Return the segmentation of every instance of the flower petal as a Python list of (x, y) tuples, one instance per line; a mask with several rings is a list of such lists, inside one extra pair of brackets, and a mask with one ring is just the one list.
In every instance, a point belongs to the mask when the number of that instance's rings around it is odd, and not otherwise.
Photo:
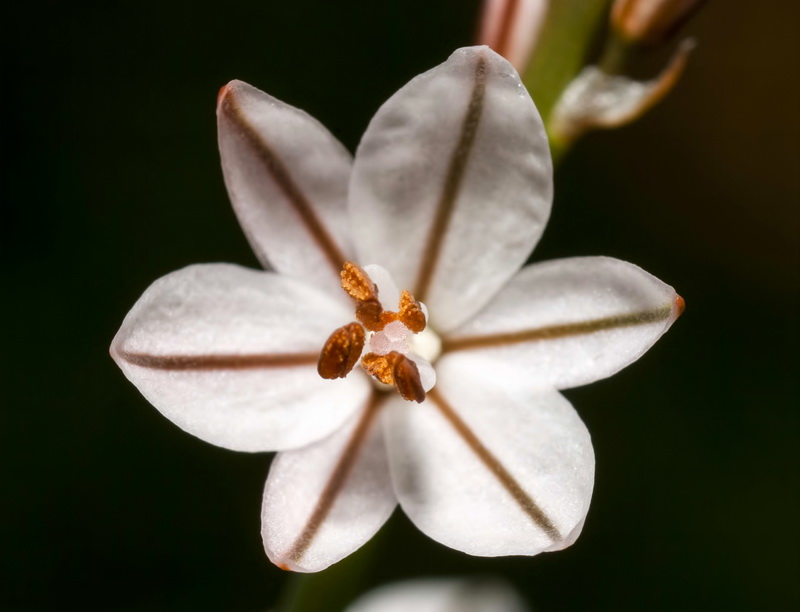
[(501, 580), (480, 578), (462, 579), (439, 579), (412, 580), (384, 585), (363, 595), (347, 607), (346, 612), (525, 612), (527, 609), (520, 597), (509, 584)]
[(340, 293), (338, 273), (351, 251), (346, 206), (347, 191), (352, 162), (350, 154), (322, 125), (304, 112), (281, 102), (241, 81), (233, 81), (220, 91), (217, 110), (220, 154), (226, 183), (233, 206), (242, 227), (262, 264), (288, 275), (306, 279)]
[(279, 453), (272, 464), (265, 488), (262, 512), (262, 536), (269, 560), (285, 569), (302, 572), (313, 572), (322, 570), (353, 552), (371, 538), (389, 517), (396, 505), (396, 500), (391, 484), (386, 450), (378, 417), (383, 396), (374, 391), (372, 396), (349, 422), (329, 437), (305, 448)]
[(555, 260), (528, 266), (519, 272), (483, 311), (466, 324), (451, 332), (443, 342), (443, 349), (462, 371), (492, 370), (499, 381), (518, 379), (531, 387), (552, 386), (563, 389), (585, 384), (611, 375), (639, 358), (671, 325), (683, 310), (683, 301), (672, 288), (633, 264), (607, 257), (588, 257)]
[(417, 527), (436, 541), (469, 554), (490, 557), (502, 555), (532, 555), (569, 546), (579, 533), (591, 499), (594, 474), (594, 455), (588, 431), (568, 401), (555, 390), (528, 391), (512, 386), (500, 387), (481, 372), (463, 373), (446, 362), (437, 368), (439, 382), (422, 405), (395, 401), (390, 405), (385, 424), (392, 476), (400, 505)]
[(387, 268), (400, 288), (407, 289), (430, 309), (432, 325), (441, 332), (455, 327), (480, 309), (524, 262), (539, 237), (549, 215), (552, 189), (552, 171), (546, 134), (533, 103), (511, 64), (485, 46), (457, 50), (444, 64), (415, 78), (380, 108), (358, 147), (350, 189), (350, 207), (360, 263), (376, 263)]
[(576, 539), (589, 506), (593, 486), (594, 456), (588, 431), (568, 401), (555, 390), (527, 391), (520, 387), (499, 386), (482, 372), (463, 373), (448, 362), (440, 362), (437, 372), (439, 382), (422, 405), (394, 400), (388, 409), (385, 429), (394, 484), (401, 506), (418, 528), (434, 539), (453, 548), (478, 556), (527, 555), (564, 548)]
[(327, 435), (345, 421), (371, 391), (366, 377), (357, 374), (341, 381), (325, 381), (316, 372), (317, 357), (329, 333), (349, 317), (344, 308), (314, 287), (273, 273), (250, 270), (233, 265), (213, 264), (187, 267), (159, 279), (149, 287), (127, 315), (112, 344), (110, 354), (128, 377), (157, 409), (184, 430), (212, 444), (236, 450), (259, 451), (298, 447)]

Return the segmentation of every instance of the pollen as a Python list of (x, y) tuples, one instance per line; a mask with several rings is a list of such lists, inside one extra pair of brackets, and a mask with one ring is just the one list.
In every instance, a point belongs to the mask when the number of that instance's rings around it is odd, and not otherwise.
[(377, 287), (362, 268), (349, 261), (344, 263), (343, 269), (340, 274), (342, 287), (350, 296), (358, 302), (376, 300), (378, 296), (378, 291)]
[(399, 308), (397, 315), (397, 320), (401, 321), (411, 332), (418, 333), (424, 330), (426, 326), (426, 316), (422, 310), (421, 305), (408, 291), (403, 290), (400, 301)]
[[(378, 285), (363, 268), (349, 261), (344, 264), (341, 274), (341, 286), (355, 302), (354, 311), (356, 320), (334, 331), (323, 346), (318, 363), (318, 372), (322, 378), (333, 379), (346, 377), (360, 359), (362, 368), (378, 382), (394, 387), (405, 400), (421, 402), (425, 399), (426, 390), (431, 388), (435, 380), (435, 374), (430, 364), (423, 358), (410, 352), (410, 339), (426, 329), (427, 317), (424, 305), (417, 301), (409, 291), (403, 290), (399, 296), (397, 310), (389, 310), (380, 298)], [(390, 285), (388, 296), (398, 295), (387, 272), (378, 266), (366, 266), (376, 274), (381, 285)]]

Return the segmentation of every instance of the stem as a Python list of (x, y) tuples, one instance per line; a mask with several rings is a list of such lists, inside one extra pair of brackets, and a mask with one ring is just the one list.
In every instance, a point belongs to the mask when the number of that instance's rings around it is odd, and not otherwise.
[(633, 52), (634, 46), (631, 42), (624, 39), (612, 31), (607, 38), (605, 44), (602, 54), (597, 63), (598, 67), (605, 73), (609, 75), (615, 75), (624, 74)]
[(585, 64), (596, 34), (607, 18), (608, 12), (609, 0), (551, 0), (542, 30), (528, 67), (523, 76), (523, 80), (528, 88), (547, 128), (553, 107), (566, 87)]

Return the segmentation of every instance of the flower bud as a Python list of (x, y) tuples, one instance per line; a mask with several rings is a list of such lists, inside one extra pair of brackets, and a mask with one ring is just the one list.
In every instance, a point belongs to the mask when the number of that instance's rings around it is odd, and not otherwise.
[(498, 53), (506, 58), (519, 72), (523, 73), (539, 35), (551, 0), (484, 0), (477, 38), (477, 44), (489, 46)]
[(615, 31), (628, 41), (647, 44), (657, 44), (668, 39), (701, 7), (705, 0), (615, 0), (611, 14), (611, 24)]

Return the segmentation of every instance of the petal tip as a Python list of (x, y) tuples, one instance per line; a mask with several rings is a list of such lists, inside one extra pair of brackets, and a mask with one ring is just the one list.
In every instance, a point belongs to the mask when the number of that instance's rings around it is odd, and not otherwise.
[(497, 55), (498, 54), (487, 45), (476, 45), (472, 46), (462, 47), (452, 53), (449, 58), (454, 59), (462, 56), (469, 62), (486, 61), (489, 56)]
[(281, 570), (287, 572), (291, 572), (295, 571), (295, 568), (291, 562), (291, 560), (285, 555), (277, 555), (273, 554), (271, 550), (267, 547), (265, 542), (265, 551), (271, 563)]
[(217, 108), (221, 105), (224, 98), (230, 90), (231, 84), (230, 82), (219, 89), (217, 97)]
[(685, 310), (685, 301), (680, 295), (676, 295), (673, 304), (673, 308), (674, 318), (676, 319), (682, 315)]
[(270, 558), (271, 562), (279, 569), (286, 572), (295, 573), (314, 573), (326, 568), (328, 565), (318, 568), (309, 568), (304, 566), (299, 562), (294, 562), (290, 557), (282, 556), (279, 558)]
[(122, 347), (123, 341), (121, 337), (121, 329), (115, 336), (112, 341), (109, 347), (109, 355), (115, 363), (121, 366), (121, 362), (123, 359), (123, 355), (124, 351)]
[(293, 572), (306, 573), (310, 570), (305, 569), (299, 564), (299, 560), (293, 555), (291, 550), (277, 553), (267, 543), (267, 527), (263, 526), (262, 537), (264, 544), (264, 550), (270, 562), (279, 569), (286, 572)]
[(217, 109), (219, 110), (224, 101), (230, 96), (234, 94), (236, 89), (239, 88), (240, 89), (242, 85), (247, 85), (242, 81), (234, 79), (229, 82), (225, 85), (220, 88), (218, 92), (217, 99)]

